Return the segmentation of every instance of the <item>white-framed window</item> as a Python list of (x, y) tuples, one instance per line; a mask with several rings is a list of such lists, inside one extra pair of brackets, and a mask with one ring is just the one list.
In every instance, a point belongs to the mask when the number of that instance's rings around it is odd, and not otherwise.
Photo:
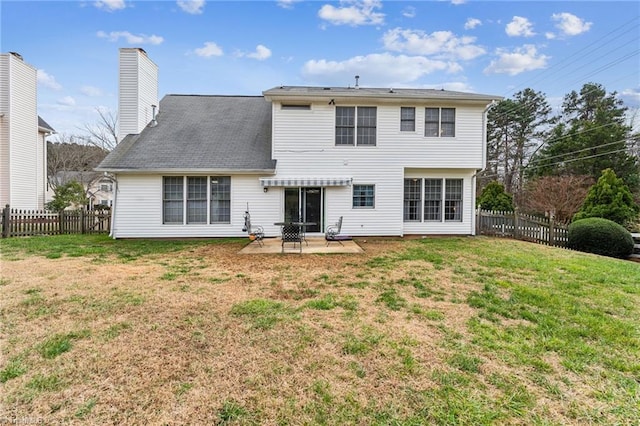
[(228, 176), (216, 176), (211, 178), (211, 202), (210, 223), (230, 223), (230, 200), (231, 178)]
[(112, 188), (110, 184), (100, 184), (100, 191), (105, 192), (111, 192), (112, 190)]
[(181, 176), (165, 176), (163, 179), (163, 224), (183, 224), (184, 184), (184, 178)]
[(463, 196), (463, 179), (421, 178), (406, 178), (404, 181), (404, 222), (410, 222), (414, 221), (433, 222), (462, 222)]
[(338, 106), (336, 109), (336, 135), (335, 144), (338, 146), (376, 146), (377, 124), (377, 107), (354, 106), (348, 107)]
[(400, 114), (400, 131), (407, 131), (411, 132), (415, 131), (415, 111), (416, 111), (415, 107), (401, 107)]
[(306, 111), (311, 110), (311, 105), (309, 104), (281, 104), (281, 110), (291, 110)]
[(353, 208), (375, 208), (375, 185), (369, 184), (353, 184)]
[(445, 221), (462, 221), (462, 215), (463, 179), (445, 179), (445, 199), (444, 203), (445, 209)]
[(403, 213), (404, 221), (420, 221), (422, 216), (421, 200), (422, 184), (422, 179), (414, 178), (412, 179), (404, 179), (404, 200)]
[(198, 176), (196, 177), (187, 177), (187, 224), (207, 224), (207, 177)]
[(230, 223), (230, 198), (231, 176), (163, 176), (163, 224), (201, 224)]
[(455, 137), (455, 127), (456, 115), (455, 108), (437, 108), (427, 107), (425, 110), (425, 137)]
[(441, 221), (442, 213), (442, 179), (424, 179), (424, 221)]

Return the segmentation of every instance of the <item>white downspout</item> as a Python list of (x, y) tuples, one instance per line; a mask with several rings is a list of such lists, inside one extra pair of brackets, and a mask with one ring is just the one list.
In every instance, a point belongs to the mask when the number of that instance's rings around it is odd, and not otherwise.
[(475, 236), (477, 232), (476, 227), (476, 210), (477, 206), (475, 205), (476, 195), (476, 189), (477, 175), (486, 169), (487, 161), (487, 116), (490, 109), (494, 107), (498, 103), (494, 100), (492, 100), (491, 103), (486, 106), (483, 112), (482, 119), (482, 168), (477, 170), (475, 174), (472, 177), (472, 202), (474, 207), (473, 210), (472, 233)]
[(114, 232), (115, 232), (115, 218), (117, 209), (116, 208), (117, 202), (118, 184), (117, 175), (114, 174), (113, 177), (114, 184), (113, 199), (111, 207), (111, 224), (109, 236), (114, 239), (116, 239)]

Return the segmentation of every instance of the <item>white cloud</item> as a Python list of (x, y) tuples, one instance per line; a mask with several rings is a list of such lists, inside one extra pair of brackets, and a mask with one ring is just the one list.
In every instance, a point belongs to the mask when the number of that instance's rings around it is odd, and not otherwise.
[(259, 60), (265, 60), (272, 56), (272, 51), (263, 45), (258, 45), (256, 48), (255, 52), (250, 53), (246, 54), (247, 57)]
[(532, 45), (526, 45), (520, 48), (516, 48), (513, 52), (509, 52), (503, 49), (498, 49), (496, 52), (498, 59), (492, 61), (488, 67), (484, 71), (485, 74), (503, 74), (516, 75), (526, 71), (530, 71), (546, 67), (549, 57), (545, 55), (538, 53), (536, 47)]
[(80, 90), (85, 95), (91, 97), (95, 97), (102, 96), (103, 93), (102, 90), (96, 87), (92, 86), (82, 86)]
[(66, 106), (75, 106), (76, 102), (74, 98), (70, 96), (65, 96), (57, 101), (58, 104)]
[(157, 45), (161, 44), (164, 40), (162, 36), (152, 35), (148, 36), (144, 34), (136, 35), (131, 33), (127, 31), (113, 31), (109, 33), (102, 31), (98, 31), (96, 35), (100, 38), (104, 38), (112, 42), (116, 42), (123, 38), (127, 43), (133, 45), (148, 44)]
[(287, 9), (292, 9), (295, 3), (302, 1), (303, 0), (277, 0), (277, 5), (282, 8)]
[(414, 18), (416, 15), (416, 11), (415, 7), (411, 6), (406, 6), (402, 11), (402, 15), (405, 17), (410, 18)]
[(125, 0), (99, 0), (94, 3), (95, 8), (106, 10), (111, 12), (112, 11), (124, 9), (126, 6)]
[(386, 32), (382, 38), (385, 49), (393, 51), (421, 55), (433, 55), (444, 58), (468, 60), (473, 59), (486, 53), (485, 49), (480, 46), (474, 44), (476, 38), (467, 36), (462, 37), (458, 37), (449, 31), (439, 31), (428, 34), (420, 30), (405, 30), (400, 28), (396, 28)]
[(546, 38), (550, 40), (555, 39), (556, 37), (556, 35), (552, 32), (546, 32), (545, 35)]
[(193, 14), (195, 15), (204, 13), (203, 12), (206, 1), (204, 0), (178, 0), (177, 5), (185, 12), (189, 14)]
[(519, 36), (530, 37), (536, 34), (533, 31), (533, 26), (531, 22), (526, 18), (518, 16), (514, 16), (511, 22), (506, 25), (505, 31), (509, 36), (514, 37)]
[(482, 25), (482, 21), (478, 19), (474, 18), (468, 18), (464, 26), (464, 29), (470, 30), (468, 29), (474, 29), (479, 26)]
[(420, 56), (393, 55), (389, 53), (381, 54), (371, 54), (364, 56), (358, 56), (342, 61), (312, 60), (306, 62), (303, 67), (302, 72), (306, 77), (314, 80), (321, 81), (325, 84), (329, 82), (334, 82), (339, 85), (343, 85), (347, 82), (353, 81), (353, 75), (362, 75), (361, 83), (368, 86), (379, 86), (400, 87), (404, 84), (410, 83), (428, 74), (439, 71), (454, 73), (462, 69), (457, 63), (430, 59)]
[(51, 89), (56, 90), (61, 90), (62, 86), (56, 81), (55, 77), (49, 74), (43, 69), (37, 69), (37, 80), (38, 84)]
[(574, 36), (589, 31), (592, 25), (592, 22), (586, 22), (580, 18), (570, 13), (564, 12), (565, 13), (553, 14), (551, 18), (557, 22), (556, 27), (561, 31), (563, 35), (570, 36)]
[(214, 42), (205, 42), (203, 47), (194, 50), (195, 54), (202, 57), (221, 56), (223, 55), (223, 51), (221, 47), (220, 47)]
[(461, 5), (466, 3), (466, 0), (451, 0), (451, 3), (454, 5)]
[(640, 106), (640, 88), (632, 88), (630, 89), (626, 89), (622, 91), (618, 96), (624, 101), (627, 106)]
[(364, 25), (376, 25), (384, 23), (384, 14), (373, 11), (382, 8), (382, 3), (378, 0), (341, 0), (339, 8), (329, 4), (323, 5), (317, 15), (322, 19), (330, 22), (335, 25), (349, 25), (353, 26)]

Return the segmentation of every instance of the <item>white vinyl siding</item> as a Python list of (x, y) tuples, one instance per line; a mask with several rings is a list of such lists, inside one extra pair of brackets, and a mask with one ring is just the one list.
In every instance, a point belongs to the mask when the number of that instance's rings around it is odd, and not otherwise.
[(12, 208), (25, 209), (43, 209), (45, 185), (45, 155), (43, 138), (38, 131), (37, 96), (37, 74), (36, 69), (11, 53), (0, 54), (0, 67), (2, 86), (0, 93), (0, 113), (5, 114), (0, 120), (0, 205), (10, 204)]
[(158, 106), (158, 68), (140, 48), (121, 48), (119, 52), (119, 85), (118, 126), (118, 137), (120, 141), (128, 134), (139, 134), (153, 118), (153, 105)]
[[(437, 107), (456, 108), (456, 136), (452, 138), (424, 138), (425, 105), (416, 105), (415, 132), (400, 131), (401, 107), (397, 105), (377, 105), (377, 133), (375, 149), (348, 149), (335, 145), (335, 107), (324, 102), (313, 102), (311, 111), (303, 112), (282, 110), (279, 103), (273, 103), (273, 138), (272, 155), (277, 161), (277, 177), (322, 177), (343, 176), (353, 178), (354, 184), (375, 184), (375, 208), (353, 208), (353, 187), (326, 188), (325, 207), (326, 224), (335, 222), (344, 215), (343, 232), (355, 236), (418, 234), (472, 234), (471, 211), (473, 204), (471, 198), (471, 177), (482, 165), (483, 146), (482, 141), (482, 117), (483, 105), (472, 105), (442, 104)], [(408, 177), (404, 170), (420, 170), (415, 178), (464, 178), (463, 210), (463, 222), (404, 222), (404, 179)], [(270, 188), (269, 195), (273, 192), (277, 188)]]
[[(281, 200), (279, 192), (274, 188), (265, 194), (259, 182), (259, 175), (232, 175), (230, 179), (231, 185), (229, 222), (225, 223), (193, 224), (179, 223), (168, 225), (163, 223), (163, 175), (136, 175), (118, 174), (116, 196), (114, 203), (112, 233), (113, 238), (157, 238), (246, 237), (247, 233), (242, 231), (244, 220), (243, 216), (248, 206), (250, 211), (253, 224), (264, 226), (266, 235), (273, 237), (279, 235), (279, 227), (274, 225), (281, 208)], [(164, 176), (178, 178), (183, 183), (184, 176)]]

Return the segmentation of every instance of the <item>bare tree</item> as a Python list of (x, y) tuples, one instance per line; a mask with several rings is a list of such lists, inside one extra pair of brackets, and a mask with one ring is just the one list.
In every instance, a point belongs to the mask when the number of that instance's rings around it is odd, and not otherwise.
[(112, 112), (103, 108), (97, 107), (96, 110), (99, 116), (98, 122), (94, 124), (85, 124), (81, 130), (87, 133), (86, 143), (97, 147), (107, 151), (112, 151), (118, 143), (118, 135), (117, 130), (118, 120), (118, 116)]
[(545, 176), (529, 182), (526, 188), (526, 195), (523, 200), (525, 209), (537, 213), (544, 213), (547, 215), (552, 215), (559, 221), (569, 221), (573, 216), (581, 207), (585, 199), (590, 186), (594, 183), (594, 179), (588, 176), (574, 175), (567, 175), (565, 176)]
[(105, 157), (107, 153), (104, 149), (89, 145), (84, 144), (85, 138), (73, 135), (61, 134), (57, 134), (57, 143), (47, 142), (47, 173), (49, 186), (55, 190), (58, 186), (66, 184), (70, 181), (75, 180), (83, 184), (86, 188), (90, 183), (102, 174), (93, 170)]

